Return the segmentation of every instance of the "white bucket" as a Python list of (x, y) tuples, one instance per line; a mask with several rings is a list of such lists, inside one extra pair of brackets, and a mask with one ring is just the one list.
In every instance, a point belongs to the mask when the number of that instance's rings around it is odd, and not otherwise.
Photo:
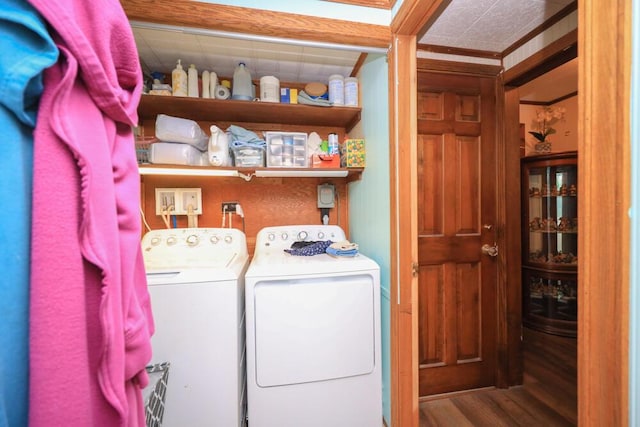
[(280, 87), (278, 78), (271, 76), (263, 76), (260, 80), (260, 100), (264, 102), (280, 102)]

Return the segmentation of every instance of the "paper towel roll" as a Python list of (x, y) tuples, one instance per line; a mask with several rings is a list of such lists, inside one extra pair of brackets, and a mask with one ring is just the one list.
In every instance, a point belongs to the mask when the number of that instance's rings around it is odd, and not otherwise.
[(230, 98), (230, 91), (227, 87), (220, 85), (219, 84), (216, 88), (215, 93), (215, 98), (217, 99), (221, 99), (225, 100)]
[(215, 99), (215, 95), (216, 89), (219, 83), (218, 80), (217, 74), (213, 71), (211, 71), (210, 74), (210, 97)]

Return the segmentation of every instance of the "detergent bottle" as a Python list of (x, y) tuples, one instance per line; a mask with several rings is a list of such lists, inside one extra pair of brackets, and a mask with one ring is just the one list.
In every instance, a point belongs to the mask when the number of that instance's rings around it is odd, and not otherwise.
[(211, 134), (208, 146), (208, 153), (209, 163), (213, 166), (231, 166), (229, 151), (229, 139), (227, 133), (219, 128), (215, 124), (210, 127)]
[(182, 67), (180, 58), (179, 60), (178, 58), (176, 68), (172, 72), (172, 91), (173, 96), (188, 96), (188, 79), (186, 71)]

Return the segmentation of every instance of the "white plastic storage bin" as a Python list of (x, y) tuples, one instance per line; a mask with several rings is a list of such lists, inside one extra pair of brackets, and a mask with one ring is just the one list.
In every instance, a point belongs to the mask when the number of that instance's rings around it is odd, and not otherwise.
[(150, 145), (148, 156), (149, 162), (153, 164), (166, 164), (179, 165), (204, 166), (208, 164), (207, 152), (201, 152), (192, 145), (181, 143), (160, 142), (151, 144)]
[(234, 166), (239, 167), (264, 167), (264, 155), (265, 151), (263, 147), (243, 146), (238, 147), (233, 147), (232, 150), (234, 162)]
[(307, 148), (307, 134), (298, 132), (266, 132), (267, 152), (267, 167), (308, 167)]

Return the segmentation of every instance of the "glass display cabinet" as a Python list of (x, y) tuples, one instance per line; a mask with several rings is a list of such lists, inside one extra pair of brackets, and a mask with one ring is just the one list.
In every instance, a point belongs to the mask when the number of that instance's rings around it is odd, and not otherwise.
[(577, 303), (578, 287), (577, 276), (578, 254), (578, 197), (577, 152), (566, 152), (526, 157), (522, 159), (522, 204), (523, 222), (522, 245), (523, 325), (552, 334), (575, 337), (577, 333)]

